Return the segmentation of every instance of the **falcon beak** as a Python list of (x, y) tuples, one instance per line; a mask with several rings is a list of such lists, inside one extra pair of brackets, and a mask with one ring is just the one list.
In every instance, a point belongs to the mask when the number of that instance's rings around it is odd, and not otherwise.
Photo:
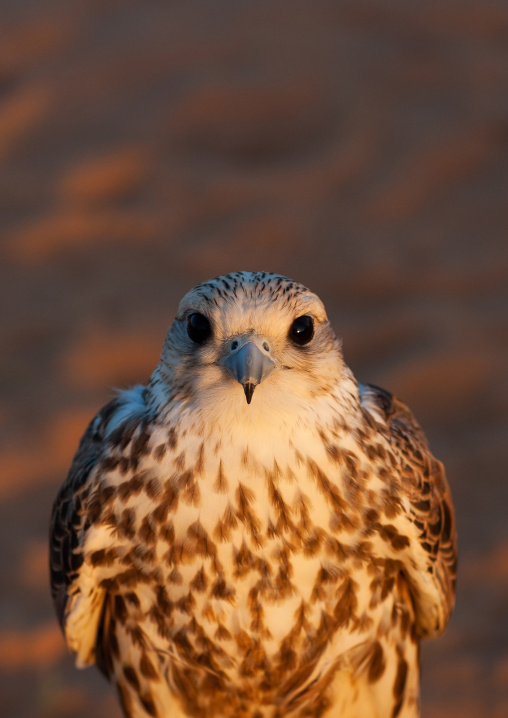
[(248, 404), (250, 404), (255, 387), (270, 375), (275, 367), (275, 363), (269, 354), (267, 342), (262, 338), (255, 338), (251, 337), (243, 341), (239, 340), (234, 340), (231, 345), (235, 349), (232, 349), (224, 361), (224, 364), (231, 376), (243, 386), (246, 398)]

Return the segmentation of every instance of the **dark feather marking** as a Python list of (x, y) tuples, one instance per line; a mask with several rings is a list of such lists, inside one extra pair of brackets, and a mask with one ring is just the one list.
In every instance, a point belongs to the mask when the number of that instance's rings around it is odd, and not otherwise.
[(190, 588), (198, 593), (203, 593), (206, 589), (208, 585), (208, 581), (205, 574), (204, 567), (202, 566), (190, 583)]
[(215, 598), (228, 601), (228, 602), (233, 603), (236, 592), (233, 586), (228, 586), (223, 576), (219, 576), (214, 584), (211, 589), (211, 595)]
[(217, 640), (231, 640), (232, 638), (231, 634), (220, 622), (214, 634), (214, 638)]
[(117, 528), (119, 535), (122, 535), (130, 539), (134, 538), (135, 534), (135, 515), (134, 510), (130, 508), (125, 508), (122, 512), (117, 522)]
[(196, 475), (201, 475), (203, 471), (204, 467), (204, 442), (201, 442), (198, 453), (198, 457), (194, 469)]
[(100, 464), (100, 474), (106, 473), (112, 471), (117, 468), (119, 463), (120, 459), (116, 456), (110, 454), (105, 456), (102, 460)]
[(151, 546), (155, 545), (157, 536), (156, 532), (150, 520), (149, 516), (145, 516), (143, 520), (139, 529), (138, 535), (140, 540), (145, 544)]
[(401, 654), (399, 656), (399, 661), (397, 667), (397, 671), (393, 689), (393, 694), (396, 702), (392, 712), (392, 718), (397, 718), (403, 706), (408, 669), (408, 664)]
[(213, 485), (213, 488), (215, 492), (223, 494), (228, 492), (228, 488), (229, 486), (228, 481), (225, 475), (223, 468), (222, 460), (220, 460), (216, 479)]
[(182, 501), (186, 504), (190, 506), (199, 507), (201, 504), (201, 493), (199, 485), (194, 479), (193, 475), (191, 474), (184, 490), (180, 494)]
[(133, 592), (127, 592), (124, 597), (127, 603), (129, 603), (133, 608), (138, 609), (140, 608), (140, 602), (137, 595)]
[(138, 464), (140, 458), (150, 452), (149, 451), (148, 443), (151, 435), (147, 429), (146, 423), (142, 423), (138, 434), (133, 438), (130, 455), (130, 459), (133, 466)]
[(167, 449), (167, 445), (163, 443), (161, 443), (154, 449), (153, 454), (154, 457), (156, 461), (161, 462), (164, 457), (166, 453)]
[(172, 451), (175, 451), (178, 441), (178, 435), (176, 429), (173, 427), (171, 427), (168, 432), (167, 441), (168, 448)]
[(146, 695), (140, 695), (140, 701), (143, 707), (148, 714), (154, 718), (157, 718), (157, 711), (155, 705), (151, 696), (144, 694)]
[(90, 561), (93, 566), (111, 566), (117, 558), (118, 554), (115, 548), (109, 549), (101, 549), (94, 552), (90, 555)]
[(174, 567), (168, 577), (168, 581), (171, 583), (175, 585), (180, 585), (183, 583), (183, 579), (182, 575), (178, 570), (176, 567)]
[(146, 472), (141, 472), (133, 475), (131, 479), (125, 481), (117, 487), (117, 494), (120, 500), (124, 502), (132, 496), (135, 496), (139, 494), (143, 488), (144, 481), (146, 477)]
[(124, 598), (118, 594), (114, 596), (113, 608), (113, 612), (115, 617), (122, 623), (124, 623), (126, 619), (128, 614)]
[(379, 525), (378, 530), (379, 534), (383, 540), (389, 542), (392, 546), (394, 550), (399, 551), (409, 546), (410, 542), (408, 537), (399, 533), (395, 526), (391, 525)]
[(254, 568), (255, 563), (253, 554), (247, 546), (244, 539), (239, 550), (233, 547), (233, 550), (235, 566), (234, 577), (239, 578), (244, 576)]
[(338, 599), (334, 609), (335, 627), (339, 628), (347, 625), (356, 618), (355, 614), (358, 604), (357, 595), (358, 585), (354, 580), (349, 577), (342, 584), (337, 593)]
[(214, 542), (210, 538), (199, 520), (198, 520), (191, 524), (187, 530), (187, 536), (191, 542), (193, 553), (203, 557), (209, 557), (215, 555), (217, 552), (217, 548)]
[(441, 537), (443, 542), (448, 542), (450, 538), (451, 531), (452, 525), (452, 521), (451, 512), (447, 502), (443, 501), (441, 505), (443, 510), (444, 518), (444, 523)]
[(133, 666), (127, 664), (123, 666), (123, 672), (126, 679), (129, 684), (133, 687), (136, 692), (139, 692), (140, 686), (139, 680), (136, 672)]
[(370, 683), (377, 682), (383, 674), (386, 667), (386, 663), (383, 650), (379, 641), (375, 641), (372, 646), (371, 655), (368, 665), (368, 679)]
[(156, 681), (160, 680), (159, 674), (155, 668), (153, 664), (148, 657), (146, 653), (143, 653), (140, 662), (140, 670), (143, 675), (150, 680), (154, 680)]

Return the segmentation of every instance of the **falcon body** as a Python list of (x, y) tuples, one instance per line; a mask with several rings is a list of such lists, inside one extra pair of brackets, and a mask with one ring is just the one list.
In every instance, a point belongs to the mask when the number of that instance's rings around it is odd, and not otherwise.
[(68, 644), (80, 666), (95, 663), (116, 684), (126, 717), (207, 716), (258, 718), (279, 716), (404, 717), (418, 716), (419, 638), (440, 634), (453, 608), (456, 548), (453, 508), (442, 465), (432, 457), (420, 427), (408, 409), (383, 389), (357, 383), (344, 360), (320, 299), (303, 286), (275, 274), (243, 272), (227, 275), (197, 286), (183, 299), (165, 342), (161, 359), (148, 384), (124, 391), (97, 414), (83, 436), (68, 477), (54, 504), (51, 531), (51, 577), (54, 602)]

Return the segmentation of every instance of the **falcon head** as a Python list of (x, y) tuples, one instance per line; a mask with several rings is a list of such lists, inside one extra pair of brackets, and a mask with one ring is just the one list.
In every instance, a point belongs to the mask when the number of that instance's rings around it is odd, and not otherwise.
[(347, 370), (342, 360), (339, 343), (329, 323), (324, 306), (318, 297), (304, 286), (282, 276), (268, 273), (237, 272), (218, 277), (195, 287), (181, 301), (176, 317), (166, 338), (156, 378), (168, 388), (167, 398), (203, 408), (214, 406), (220, 410), (221, 419), (230, 407), (234, 414), (275, 410), (298, 411), (298, 404), (332, 392)]

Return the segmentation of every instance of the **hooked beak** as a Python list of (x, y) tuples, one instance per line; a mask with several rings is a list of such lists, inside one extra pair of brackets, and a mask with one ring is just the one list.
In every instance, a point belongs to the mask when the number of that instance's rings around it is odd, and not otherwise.
[(275, 363), (267, 351), (257, 345), (265, 340), (251, 337), (240, 343), (238, 347), (231, 351), (224, 361), (224, 364), (231, 376), (243, 386), (246, 398), (248, 404), (250, 404), (255, 387), (270, 375), (275, 367)]

